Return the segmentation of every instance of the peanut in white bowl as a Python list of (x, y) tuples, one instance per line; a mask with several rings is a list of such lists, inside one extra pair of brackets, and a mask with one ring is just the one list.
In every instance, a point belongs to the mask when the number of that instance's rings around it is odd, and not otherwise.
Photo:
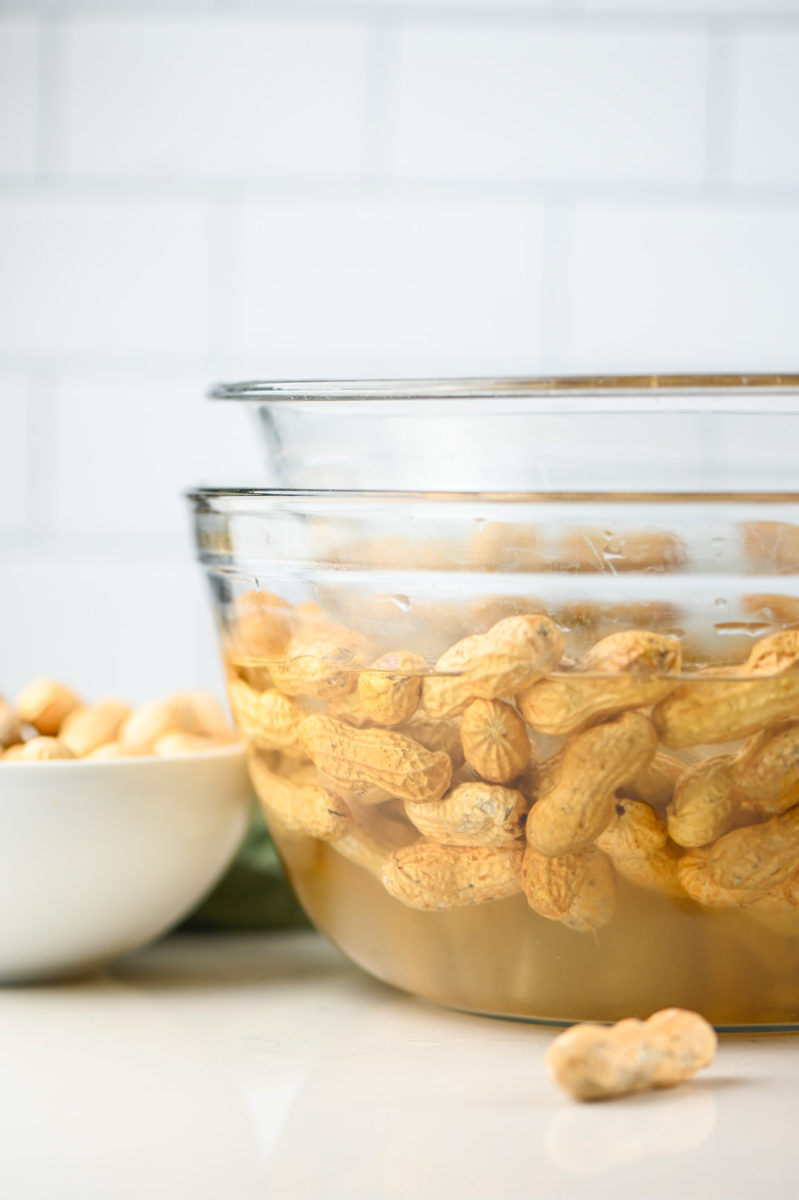
[(245, 835), (253, 798), (242, 746), (233, 745), (173, 756), (2, 764), (0, 776), (0, 983), (33, 982), (84, 974), (147, 944), (184, 918), (221, 877)]

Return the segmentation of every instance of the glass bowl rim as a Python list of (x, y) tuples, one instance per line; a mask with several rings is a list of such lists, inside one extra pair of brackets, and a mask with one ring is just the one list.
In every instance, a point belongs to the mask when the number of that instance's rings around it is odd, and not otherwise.
[(799, 389), (799, 373), (761, 373), (687, 373), (683, 374), (472, 377), (391, 379), (387, 378), (312, 380), (257, 380), (214, 384), (207, 393), (210, 399), (263, 402), (346, 400), (351, 401), (394, 400), (452, 400), (558, 396), (644, 393), (703, 394), (736, 391), (744, 395), (783, 392)]
[(799, 492), (793, 491), (632, 491), (628, 492), (592, 491), (452, 491), (381, 489), (286, 488), (201, 486), (187, 490), (184, 494), (185, 499), (194, 503), (197, 512), (214, 508), (216, 502), (226, 510), (242, 507), (250, 500), (300, 501), (304, 502), (315, 501), (332, 505), (337, 502), (390, 503), (429, 503), (434, 505), (482, 503), (500, 505), (573, 503), (578, 504), (694, 504), (789, 504), (799, 502)]

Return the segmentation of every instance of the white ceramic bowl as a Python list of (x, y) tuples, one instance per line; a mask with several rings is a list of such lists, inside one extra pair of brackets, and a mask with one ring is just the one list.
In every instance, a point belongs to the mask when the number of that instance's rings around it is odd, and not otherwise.
[(243, 839), (253, 799), (243, 747), (233, 746), (173, 757), (0, 764), (0, 982), (34, 981), (83, 973), (148, 943), (184, 917), (218, 880)]

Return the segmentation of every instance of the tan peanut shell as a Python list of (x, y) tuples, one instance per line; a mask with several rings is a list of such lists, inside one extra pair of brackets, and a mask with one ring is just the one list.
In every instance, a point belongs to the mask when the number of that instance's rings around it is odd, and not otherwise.
[(623, 534), (608, 534), (602, 529), (573, 529), (561, 538), (556, 555), (559, 569), (573, 571), (634, 572), (649, 571), (660, 572), (674, 569), (685, 561), (685, 548), (681, 540), (671, 532), (658, 530), (641, 530)]
[(184, 692), (174, 694), (174, 698), (187, 704), (193, 712), (196, 726), (196, 730), (199, 735), (230, 742), (235, 740), (235, 735), (232, 730), (229, 719), (219, 702), (213, 694), (205, 692)]
[(292, 631), (292, 610), (285, 600), (271, 593), (252, 590), (241, 594), (234, 600), (234, 611), (230, 631), (231, 647), (235, 655), (243, 658), (266, 663), (283, 658)]
[(760, 824), (741, 827), (726, 834), (708, 848), (707, 867), (710, 880), (722, 888), (741, 888), (765, 891), (782, 882), (799, 867), (799, 807), (772, 818)]
[(502, 783), (511, 781), (523, 771), (531, 758), (531, 743), (525, 724), (512, 705), (500, 700), (478, 700), (472, 701), (464, 711), (461, 724), (461, 736), (465, 761), (489, 782)]
[(681, 760), (659, 749), (652, 758), (629, 784), (620, 789), (622, 795), (639, 800), (658, 810), (664, 810), (673, 796), (676, 784), (686, 771), (686, 764)]
[(796, 907), (799, 902), (799, 897), (791, 889), (791, 875), (766, 889), (748, 888), (730, 888), (719, 886), (710, 875), (710, 847), (692, 849), (683, 854), (678, 865), (678, 873), (683, 889), (694, 901), (708, 908), (736, 908), (774, 913), (784, 912)]
[(563, 652), (563, 637), (557, 626), (547, 616), (526, 614), (502, 619), (484, 634), (469, 636), (456, 643), (440, 657), (436, 665), (437, 674), (426, 677), (423, 682), (422, 696), (425, 709), (431, 717), (450, 717), (461, 713), (473, 699), (493, 699), (512, 695), (529, 686), (542, 674), (554, 668), (560, 660)]
[(350, 815), (345, 804), (316, 784), (294, 782), (289, 777), (272, 772), (255, 752), (251, 752), (248, 759), (251, 779), (267, 818), (272, 820), (286, 833), (331, 840), (344, 835), (351, 825)]
[(299, 727), (305, 715), (297, 701), (273, 688), (259, 691), (242, 680), (235, 679), (228, 682), (228, 694), (236, 725), (246, 737), (250, 744), (259, 749), (278, 749), (287, 753), (301, 753), (299, 742)]
[(567, 927), (579, 932), (588, 933), (593, 932), (607, 924), (615, 912), (616, 896), (615, 878), (609, 859), (593, 845), (561, 857), (545, 857), (528, 845), (524, 854), (521, 879), (524, 893), (531, 908), (545, 918), (563, 923)]
[(747, 808), (763, 814), (778, 814), (799, 803), (799, 721), (779, 728), (766, 730), (751, 739), (737, 754), (733, 782), (737, 797)]
[(508, 847), (453, 847), (421, 840), (412, 845), (396, 850), (387, 859), (382, 871), (383, 885), (390, 895), (412, 908), (430, 911), (448, 909), (486, 903), (515, 895), (521, 891), (521, 870), (523, 846), (517, 843)]
[(513, 843), (523, 832), (523, 821), (529, 805), (523, 794), (519, 790), (480, 781), (460, 783), (438, 801), (404, 801), (407, 816), (420, 833), (431, 840), (451, 845), (503, 846)]
[(354, 864), (362, 868), (382, 882), (382, 872), (387, 861), (396, 848), (396, 842), (381, 834), (381, 830), (353, 823), (341, 834), (330, 842), (336, 852)]
[(616, 789), (634, 778), (654, 753), (656, 744), (654, 731), (649, 721), (638, 713), (628, 712), (603, 724), (590, 727), (567, 742), (562, 751), (556, 784), (538, 799), (528, 816), (526, 831), (528, 844), (541, 853), (550, 856), (562, 856), (573, 852), (592, 842), (608, 824), (613, 814)]
[(289, 641), (284, 659), (270, 663), (269, 667), (275, 686), (288, 695), (309, 696), (329, 701), (340, 699), (356, 687), (356, 669), (364, 664), (366, 653), (365, 639), (349, 630), (332, 626), (312, 625), (306, 628), (301, 627)]
[(596, 722), (629, 709), (652, 705), (663, 699), (675, 687), (674, 680), (661, 678), (665, 674), (679, 672), (681, 664), (681, 647), (676, 638), (641, 630), (630, 630), (610, 634), (598, 642), (582, 657), (573, 673), (556, 678), (540, 680), (518, 697), (519, 708), (526, 721), (536, 730), (549, 735), (565, 735), (579, 731)]
[(177, 729), (158, 736), (152, 744), (152, 753), (160, 757), (193, 754), (206, 751), (230, 744), (228, 739), (213, 738), (203, 734), (184, 732)]
[(167, 733), (174, 732), (195, 733), (199, 732), (199, 722), (193, 706), (185, 699), (175, 696), (169, 696), (162, 699), (151, 700), (135, 708), (126, 718), (119, 730), (118, 738), (124, 745), (145, 750), (151, 749), (158, 738)]
[(5, 752), (3, 758), (10, 761), (29, 762), (34, 762), (54, 760), (70, 760), (76, 757), (71, 748), (58, 738), (46, 736), (39, 736), (19, 745), (15, 745)]
[(431, 751), (443, 751), (449, 756), (455, 770), (465, 762), (461, 738), (461, 727), (460, 718), (452, 719), (432, 719), (423, 709), (419, 709), (408, 722), (398, 727), (397, 730)]
[(9, 704), (0, 695), (0, 753), (8, 748), (21, 742), (22, 738), (20, 724), (16, 714)]
[(59, 738), (66, 743), (77, 757), (85, 757), (93, 750), (104, 743), (118, 740), (122, 725), (131, 712), (130, 706), (120, 701), (108, 700), (84, 706), (74, 710), (65, 718), (60, 731)]
[(729, 672), (716, 671), (706, 673), (703, 678), (678, 685), (653, 711), (653, 720), (663, 743), (671, 748), (732, 741), (759, 732), (767, 726), (795, 715), (799, 706), (799, 630), (785, 630), (762, 639), (754, 646), (746, 663), (734, 669), (734, 674), (743, 678), (728, 678)]
[(667, 808), (667, 821), (669, 834), (676, 843), (687, 848), (704, 846), (725, 834), (735, 825), (740, 807), (733, 785), (736, 766), (734, 755), (723, 755), (701, 761), (688, 768), (676, 785), (673, 797)]
[(53, 737), (58, 734), (67, 716), (81, 705), (79, 697), (63, 684), (56, 680), (43, 678), (32, 681), (23, 688), (16, 700), (16, 713), (20, 720), (33, 726), (41, 735)]
[(301, 723), (299, 736), (300, 742), (319, 770), (346, 788), (359, 784), (375, 785), (391, 795), (408, 800), (438, 800), (448, 788), (452, 772), (452, 762), (446, 753), (429, 751), (415, 741), (393, 730), (376, 728), (356, 729), (337, 719), (320, 715), (311, 715)]
[(116, 740), (111, 742), (107, 742), (97, 747), (86, 755), (86, 759), (93, 760), (99, 759), (103, 760), (112, 759), (142, 757), (146, 752), (138, 748), (125, 746), (119, 741)]
[(425, 662), (419, 655), (405, 651), (393, 651), (381, 656), (358, 676), (357, 693), (361, 711), (365, 718), (381, 726), (395, 726), (410, 720), (419, 705)]
[(595, 1100), (679, 1084), (712, 1063), (717, 1047), (717, 1037), (711, 1025), (697, 1013), (673, 1008), (659, 1011), (645, 1021), (629, 1017), (610, 1027), (586, 1023), (573, 1026), (557, 1036), (547, 1050), (545, 1061), (552, 1080), (576, 1100)]
[(669, 839), (667, 828), (653, 808), (641, 801), (617, 798), (612, 819), (596, 840), (596, 846), (608, 856), (619, 874), (635, 885), (674, 897), (684, 895), (678, 872), (680, 851)]

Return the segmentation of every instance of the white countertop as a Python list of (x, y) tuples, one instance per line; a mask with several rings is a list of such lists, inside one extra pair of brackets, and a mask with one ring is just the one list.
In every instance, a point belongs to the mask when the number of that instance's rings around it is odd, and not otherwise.
[(101, 977), (70, 985), (0, 989), (0, 1200), (447, 1200), (558, 1200), (584, 1197), (778, 1200), (799, 1195), (799, 1035), (724, 1038), (714, 1067), (677, 1089), (592, 1106), (571, 1103), (548, 1082), (541, 1059), (553, 1032), (521, 1023), (473, 1017), (432, 1007), (373, 981), (314, 934), (172, 937), (118, 965)]

